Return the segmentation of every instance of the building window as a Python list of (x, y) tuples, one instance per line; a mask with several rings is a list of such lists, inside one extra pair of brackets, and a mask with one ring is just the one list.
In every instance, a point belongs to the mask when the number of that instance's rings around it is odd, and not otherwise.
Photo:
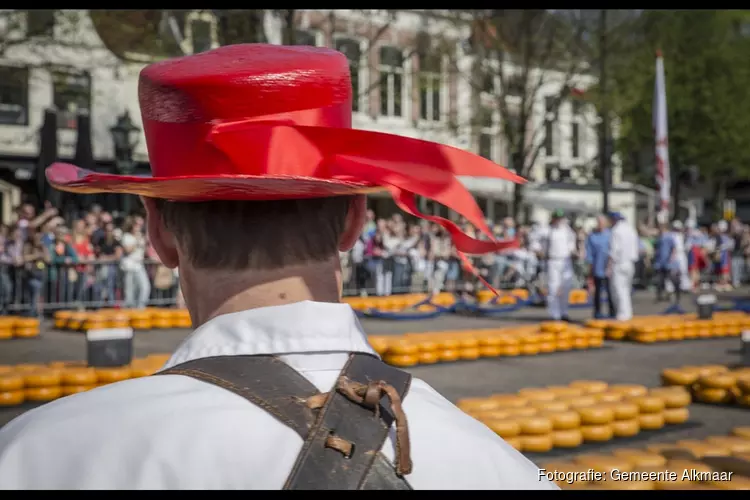
[(349, 62), (352, 87), (353, 92), (352, 107), (353, 111), (359, 111), (359, 87), (360, 77), (361, 55), (361, 50), (359, 42), (355, 40), (347, 38), (338, 38), (335, 43), (335, 48), (346, 56)]
[(35, 10), (26, 10), (27, 36), (31, 37), (36, 36), (45, 36), (52, 37), (55, 23), (55, 10)]
[(506, 82), (507, 86), (506, 95), (512, 96), (519, 97), (523, 96), (525, 91), (525, 83), (522, 75), (517, 73), (507, 76)]
[(491, 109), (484, 108), (480, 109), (479, 118), (480, 131), (479, 138), (479, 155), (489, 160), (494, 161), (494, 150), (495, 138), (497, 135), (497, 130), (495, 126), (494, 114)]
[(479, 137), (479, 155), (489, 160), (494, 161), (493, 154), (493, 136), (488, 133), (482, 132)]
[(89, 114), (91, 103), (91, 84), (90, 75), (86, 72), (64, 71), (57, 71), (52, 74), (53, 84), (53, 101), (58, 113), (58, 128), (75, 129), (77, 124), (77, 114)]
[(544, 139), (545, 155), (549, 157), (555, 156), (554, 145), (554, 121), (547, 119), (545, 122), (545, 137)]
[(560, 167), (558, 163), (550, 163), (545, 165), (545, 180), (549, 182), (555, 182), (560, 181)]
[(9, 125), (28, 125), (28, 88), (29, 73), (27, 68), (0, 67), (0, 124)]
[(571, 125), (571, 154), (572, 158), (577, 159), (580, 157), (580, 141), (579, 130), (580, 124), (577, 122), (573, 122)]
[(213, 46), (213, 23), (206, 20), (194, 20), (190, 23), (192, 35), (191, 34), (193, 53), (201, 53), (210, 50)]
[(441, 58), (438, 56), (420, 56), (420, 73), (419, 77), (420, 87), (420, 118), (423, 120), (436, 122), (441, 120), (442, 69)]
[(309, 46), (317, 46), (317, 39), (314, 33), (309, 31), (301, 30), (295, 30), (295, 35), (294, 45)]
[(386, 116), (394, 116), (398, 117), (402, 116), (403, 92), (403, 87), (404, 83), (403, 76), (404, 72), (403, 68), (404, 60), (403, 55), (400, 50), (394, 47), (382, 47), (380, 50), (380, 64), (379, 68), (380, 76), (380, 93), (381, 115)]
[(544, 98), (545, 102), (545, 113), (547, 114), (554, 113), (555, 103), (556, 98), (552, 96), (547, 96)]

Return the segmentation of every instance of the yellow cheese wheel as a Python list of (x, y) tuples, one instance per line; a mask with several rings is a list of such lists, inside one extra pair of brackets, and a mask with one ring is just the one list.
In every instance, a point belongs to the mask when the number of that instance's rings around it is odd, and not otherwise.
[(524, 452), (541, 453), (549, 452), (554, 446), (553, 437), (549, 434), (538, 434), (536, 435), (521, 435), (519, 438), (521, 442), (521, 447)]
[(631, 384), (614, 384), (609, 387), (609, 391), (619, 394), (622, 394), (627, 397), (633, 397), (644, 396), (648, 394), (648, 390), (645, 386), (641, 385)]
[(94, 385), (74, 385), (62, 386), (61, 390), (63, 396), (67, 396), (87, 391), (92, 389), (96, 387), (95, 383)]
[(736, 427), (732, 429), (732, 435), (740, 437), (746, 439), (750, 439), (750, 426), (745, 426), (741, 427)]
[(613, 403), (622, 401), (624, 395), (620, 393), (614, 392), (605, 392), (599, 393), (593, 395), (593, 396), (597, 403)]
[(538, 347), (539, 353), (551, 353), (556, 351), (557, 350), (557, 346), (556, 342), (552, 341), (553, 342), (539, 342)]
[(750, 375), (746, 374), (739, 374), (736, 379), (736, 384), (742, 393), (746, 394), (750, 394)]
[(68, 368), (86, 368), (88, 364), (84, 361), (55, 361), (46, 365), (50, 368), (60, 370)]
[(502, 355), (504, 356), (513, 357), (518, 356), (522, 353), (521, 352), (520, 346), (516, 345), (505, 345), (507, 346), (502, 346)]
[(465, 349), (478, 348), (479, 344), (478, 340), (476, 338), (468, 336), (464, 336), (458, 339), (460, 349)]
[(539, 345), (536, 343), (523, 343), (520, 348), (520, 355), (536, 355), (540, 353)]
[(586, 338), (574, 338), (572, 342), (572, 345), (573, 349), (582, 350), (588, 349), (589, 347), (589, 340)]
[(515, 437), (511, 438), (506, 438), (503, 440), (518, 451), (523, 451), (523, 443), (520, 437)]
[(17, 391), (23, 389), (24, 385), (24, 380), (22, 376), (10, 373), (6, 374), (0, 374), (0, 392)]
[(569, 351), (573, 349), (573, 346), (572, 341), (568, 340), (558, 340), (556, 343), (556, 350), (559, 351)]
[(10, 373), (14, 371), (12, 366), (7, 365), (0, 365), (0, 374), (5, 374)]
[(18, 327), (13, 330), (13, 338), (33, 338), (39, 336), (40, 332), (38, 327)]
[(575, 448), (581, 446), (583, 443), (583, 436), (580, 429), (568, 429), (564, 430), (555, 430), (552, 434), (553, 446), (556, 448)]
[(14, 335), (13, 334), (13, 330), (10, 328), (0, 328), (0, 340), (3, 340), (12, 339)]
[(743, 454), (750, 453), (750, 439), (746, 439), (734, 436), (710, 436), (704, 440), (705, 442), (715, 444), (729, 448), (732, 454)]
[(438, 362), (439, 358), (437, 353), (432, 351), (422, 351), (417, 356), (417, 360), (418, 364), (434, 364)]
[(507, 411), (503, 410), (487, 410), (485, 411), (478, 411), (466, 412), (468, 413), (481, 421), (492, 420), (497, 420), (506, 419), (511, 416)]
[(686, 389), (679, 387), (666, 387), (662, 388), (657, 388), (650, 391), (650, 395), (658, 397), (663, 400), (667, 409), (676, 409), (686, 407), (691, 403), (692, 399), (689, 393)]
[(628, 420), (616, 420), (610, 424), (614, 437), (631, 437), (637, 435), (640, 431), (640, 424), (638, 418), (633, 418)]
[(479, 348), (480, 356), (485, 357), (497, 357), (502, 355), (502, 348), (499, 346), (482, 346)]
[(455, 350), (449, 350), (445, 349), (447, 350), (442, 350), (438, 351), (438, 355), (441, 362), (452, 362), (457, 361), (460, 357), (459, 351)]
[(391, 343), (388, 348), (389, 354), (398, 355), (416, 355), (419, 351), (419, 347), (414, 343), (408, 341), (400, 340)]
[(480, 349), (477, 347), (473, 347), (469, 348), (463, 348), (459, 350), (459, 358), (465, 360), (474, 360), (479, 359), (480, 355)]
[(699, 388), (694, 390), (695, 399), (701, 402), (713, 404), (721, 404), (730, 403), (732, 400), (732, 396), (731, 392), (725, 389), (709, 388)]
[(632, 479), (626, 480), (614, 480), (611, 478), (593, 483), (593, 489), (606, 490), (640, 491), (653, 490), (655, 489), (655, 485), (653, 481)]
[(544, 332), (558, 333), (564, 331), (568, 329), (568, 324), (564, 322), (560, 321), (548, 321), (542, 322), (539, 326), (541, 331)]
[(558, 332), (555, 337), (557, 342), (566, 342), (571, 344), (572, 347), (572, 343), (573, 337), (570, 331), (563, 331), (562, 332)]
[(555, 401), (537, 400), (532, 399), (529, 404), (531, 407), (536, 408), (542, 411), (557, 412), (562, 412), (569, 409), (569, 407), (567, 403), (563, 401), (553, 400)]
[(563, 397), (558, 398), (558, 399), (567, 403), (570, 408), (583, 407), (590, 406), (596, 404), (596, 399), (591, 395), (583, 395), (585, 396)]
[(662, 467), (666, 465), (667, 461), (663, 456), (643, 450), (633, 449), (617, 449), (612, 452), (614, 456), (622, 458), (633, 464), (634, 470), (637, 470), (641, 467)]
[(439, 350), (443, 350), (456, 351), (460, 348), (460, 343), (457, 339), (451, 338), (440, 338), (442, 339), (436, 340), (439, 346)]
[(521, 426), (518, 420), (512, 419), (497, 419), (495, 420), (489, 420), (484, 422), (486, 426), (502, 438), (508, 438), (517, 436), (521, 434)]
[(546, 389), (540, 388), (525, 388), (518, 391), (518, 395), (523, 398), (529, 401), (551, 401), (557, 398), (555, 394)]
[(687, 422), (690, 416), (688, 408), (684, 407), (682, 408), (669, 408), (663, 411), (665, 424), (672, 425), (681, 424)]
[(574, 458), (575, 462), (593, 469), (597, 472), (608, 474), (612, 473), (613, 470), (617, 470), (621, 472), (629, 472), (635, 467), (626, 459), (614, 456), (595, 454), (583, 454)]
[(24, 385), (26, 388), (37, 387), (47, 387), (60, 385), (61, 381), (61, 376), (59, 371), (51, 369), (45, 369), (24, 373), (23, 377), (24, 379)]
[(510, 417), (531, 417), (536, 415), (540, 412), (538, 409), (530, 407), (524, 407), (516, 408), (514, 407), (504, 408)]
[(25, 394), (23, 390), (15, 390), (11, 391), (0, 391), (0, 407), (16, 406), (22, 404), (25, 400)]
[(728, 367), (721, 365), (703, 365), (696, 368), (700, 376), (710, 375), (723, 373), (729, 371)]
[(580, 415), (582, 425), (601, 425), (611, 423), (614, 419), (614, 412), (611, 407), (603, 405), (592, 405), (590, 406), (577, 407), (573, 409)]
[(641, 413), (638, 417), (639, 425), (642, 430), (654, 430), (661, 429), (665, 424), (665, 419), (663, 413)]
[(642, 396), (627, 398), (628, 401), (637, 405), (641, 414), (658, 413), (662, 412), (665, 408), (665, 402), (656, 396)]
[(584, 380), (570, 382), (569, 386), (573, 388), (578, 388), (582, 389), (585, 393), (589, 394), (605, 392), (608, 388), (608, 384), (604, 382), (600, 381)]
[(119, 368), (98, 368), (95, 370), (97, 375), (97, 380), (99, 384), (103, 384), (112, 383), (129, 379), (131, 375), (129, 368), (125, 367)]
[(24, 392), (26, 401), (33, 401), (42, 402), (51, 401), (60, 398), (62, 395), (62, 390), (60, 386), (58, 386), (26, 388)]
[(383, 361), (393, 366), (402, 367), (408, 367), (416, 365), (419, 363), (419, 353), (411, 354), (391, 354), (389, 350), (389, 353), (384, 356)]
[(690, 471), (694, 470), (699, 473), (708, 473), (713, 472), (713, 469), (709, 466), (701, 462), (690, 460), (679, 459), (675, 460), (668, 460), (665, 470), (679, 472), (678, 477), (686, 470)]
[(496, 403), (500, 407), (512, 407), (517, 408), (526, 406), (528, 403), (528, 399), (517, 395), (511, 394), (497, 394), (490, 397), (490, 399)]
[(732, 453), (730, 447), (714, 443), (710, 443), (694, 440), (681, 440), (676, 443), (677, 447), (685, 449), (689, 451), (698, 458), (709, 457), (715, 457), (719, 456), (723, 457), (730, 456)]
[(552, 421), (553, 429), (556, 430), (562, 430), (577, 429), (581, 424), (581, 420), (579, 415), (576, 411), (568, 410), (566, 411), (546, 411), (541, 413), (541, 415), (548, 418)]
[(70, 368), (68, 369), (63, 369), (61, 373), (61, 382), (63, 385), (76, 386), (84, 386), (95, 385), (98, 380), (96, 370), (92, 368)]
[(584, 441), (599, 442), (610, 441), (614, 435), (611, 425), (584, 425), (580, 427), (584, 440)]
[[(543, 416), (531, 416), (524, 418), (519, 418), (519, 422), (521, 427), (521, 434), (526, 435), (531, 435), (550, 434), (553, 429), (552, 420)], [(524, 444), (524, 449), (527, 449)]]
[(497, 337), (498, 345), (503, 346), (509, 346), (520, 347), (520, 342), (518, 338), (512, 335), (502, 335)]
[(723, 389), (728, 390), (734, 387), (736, 379), (731, 373), (720, 373), (719, 374), (705, 375), (700, 377), (697, 382), (702, 388), (717, 389)]
[(474, 411), (486, 411), (496, 409), (500, 407), (500, 402), (490, 398), (467, 398), (457, 401), (457, 407), (465, 412)]
[(569, 387), (567, 386), (548, 386), (547, 390), (553, 393), (557, 398), (572, 397), (577, 397), (583, 395), (583, 390)]

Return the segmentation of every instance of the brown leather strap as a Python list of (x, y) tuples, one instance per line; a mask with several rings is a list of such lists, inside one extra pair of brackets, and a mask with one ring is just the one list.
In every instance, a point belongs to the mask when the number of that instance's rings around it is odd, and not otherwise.
[[(329, 394), (325, 404), (320, 410), (317, 419), (306, 440), (284, 488), (308, 490), (329, 489), (353, 490), (360, 489), (411, 489), (402, 476), (412, 471), (405, 417), (400, 407), (400, 400), (407, 394), (412, 377), (407, 373), (390, 366), (373, 356), (364, 354), (352, 354), (335, 387)], [(399, 417), (401, 429), (396, 428), (396, 466), (403, 474), (381, 477), (382, 463), (375, 464), (381, 449), (388, 436), (391, 424)], [(371, 471), (377, 476), (370, 478)]]
[[(405, 418), (400, 404), (410, 385), (411, 375), (386, 364), (376, 357), (365, 354), (352, 354), (335, 387), (330, 393), (321, 394), (307, 379), (278, 358), (271, 356), (224, 356), (194, 360), (157, 373), (157, 375), (184, 375), (229, 390), (258, 406), (298, 433), (305, 442), (284, 489), (372, 489), (377, 490), (412, 489), (402, 475), (411, 469), (410, 448)], [(395, 419), (396, 423), (396, 465), (402, 474), (397, 474), (396, 470), (380, 452)]]

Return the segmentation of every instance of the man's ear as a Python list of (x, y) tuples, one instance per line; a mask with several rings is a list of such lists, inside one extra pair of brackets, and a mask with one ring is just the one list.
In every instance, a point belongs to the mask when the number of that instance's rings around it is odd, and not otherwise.
[(179, 263), (179, 255), (174, 235), (164, 226), (160, 212), (154, 199), (146, 197), (141, 197), (141, 200), (146, 210), (146, 223), (148, 238), (163, 265), (171, 269), (178, 267)]
[(356, 195), (351, 200), (346, 218), (344, 230), (341, 236), (339, 247), (339, 251), (344, 252), (349, 251), (354, 245), (361, 234), (366, 220), (366, 195)]

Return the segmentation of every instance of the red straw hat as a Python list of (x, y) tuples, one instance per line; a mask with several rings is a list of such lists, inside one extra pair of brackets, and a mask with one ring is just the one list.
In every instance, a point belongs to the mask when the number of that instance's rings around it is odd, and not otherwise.
[[(142, 70), (139, 81), (139, 101), (152, 172), (152, 177), (104, 174), (63, 163), (52, 164), (46, 171), (47, 180), (57, 189), (77, 193), (125, 193), (182, 201), (229, 200), (266, 200), (323, 197), (389, 190), (401, 210), (440, 224), (450, 232), (459, 251), (481, 254), (516, 245), (515, 241), (494, 242), (478, 205), (456, 176), (494, 177), (519, 183), (525, 180), (492, 162), (468, 152), (445, 145), (393, 135), (351, 128), (352, 94), (348, 61), (342, 53), (326, 48), (256, 44), (227, 46), (195, 55), (155, 63)], [(427, 197), (457, 212), (490, 238), (490, 242), (471, 238), (448, 220), (418, 213), (416, 195)]]

